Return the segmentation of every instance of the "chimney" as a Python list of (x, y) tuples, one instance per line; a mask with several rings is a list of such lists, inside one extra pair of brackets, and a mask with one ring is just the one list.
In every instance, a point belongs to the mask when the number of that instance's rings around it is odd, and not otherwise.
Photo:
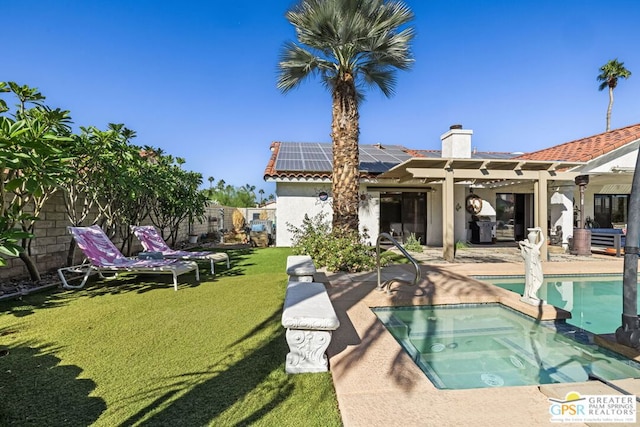
[(471, 158), (471, 136), (474, 131), (462, 129), (462, 124), (451, 125), (449, 131), (442, 135), (441, 136), (442, 146), (441, 157), (446, 158)]

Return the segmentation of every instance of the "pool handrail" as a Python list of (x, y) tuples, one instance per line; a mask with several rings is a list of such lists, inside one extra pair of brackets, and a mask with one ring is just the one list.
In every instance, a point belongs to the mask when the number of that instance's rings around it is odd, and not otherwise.
[(402, 254), (415, 266), (415, 276), (413, 282), (409, 285), (416, 285), (421, 278), (421, 274), (419, 266), (417, 262), (405, 249), (399, 242), (388, 233), (384, 232), (378, 235), (376, 243), (376, 255), (377, 277), (377, 289), (381, 291), (386, 287), (387, 289), (387, 294), (389, 294), (392, 280), (386, 281), (385, 283), (381, 283), (380, 247), (380, 244), (383, 239), (386, 239), (399, 249)]

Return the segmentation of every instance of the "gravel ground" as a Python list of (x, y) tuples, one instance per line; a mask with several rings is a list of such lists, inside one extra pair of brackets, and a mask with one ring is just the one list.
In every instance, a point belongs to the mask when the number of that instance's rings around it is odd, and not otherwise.
[(49, 272), (41, 273), (41, 281), (33, 281), (28, 278), (3, 279), (0, 283), (0, 300), (10, 298), (23, 296), (35, 291), (36, 290), (42, 290), (57, 286), (59, 286), (60, 282), (57, 272)]

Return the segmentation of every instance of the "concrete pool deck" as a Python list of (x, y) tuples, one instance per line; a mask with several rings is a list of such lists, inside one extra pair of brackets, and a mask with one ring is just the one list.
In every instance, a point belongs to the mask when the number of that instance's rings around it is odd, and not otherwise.
[[(400, 305), (420, 305), (481, 302), (500, 302), (518, 309), (519, 299), (514, 293), (471, 279), (471, 275), (520, 275), (524, 273), (524, 266), (516, 248), (483, 248), (484, 252), (472, 250), (458, 251), (456, 263), (447, 263), (437, 257), (437, 249), (416, 256), (426, 263), (421, 266), (422, 279), (416, 287), (394, 282), (390, 296), (377, 290), (377, 273), (321, 273), (341, 324), (334, 334), (328, 352), (331, 370), (344, 426), (546, 426), (550, 425), (549, 398), (564, 399), (568, 392), (574, 391), (584, 395), (612, 395), (620, 393), (607, 385), (597, 382), (460, 390), (439, 390), (434, 386), (377, 319), (369, 307)], [(575, 274), (622, 273), (623, 259), (610, 256), (574, 257), (563, 254), (552, 254), (550, 261), (543, 263), (544, 274)], [(413, 279), (413, 267), (409, 265), (394, 265), (383, 269), (382, 280), (399, 279), (409, 282)], [(612, 381), (619, 387), (640, 397), (640, 379)], [(538, 318), (564, 314), (549, 307), (542, 310), (529, 305), (527, 314)], [(563, 423), (559, 425), (587, 425)]]

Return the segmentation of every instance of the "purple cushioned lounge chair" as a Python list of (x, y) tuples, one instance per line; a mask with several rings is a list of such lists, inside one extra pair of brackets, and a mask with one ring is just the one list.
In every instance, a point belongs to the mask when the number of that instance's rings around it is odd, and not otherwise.
[[(199, 281), (199, 271), (196, 263), (174, 259), (146, 260), (125, 257), (115, 246), (99, 226), (95, 225), (87, 227), (67, 227), (87, 259), (86, 263), (80, 266), (60, 268), (58, 272), (65, 289), (78, 289), (83, 288), (91, 272), (96, 272), (102, 276), (103, 272), (113, 273), (126, 272), (137, 273), (172, 274), (174, 288), (177, 292), (177, 276), (181, 274), (195, 270), (196, 280)], [(86, 273), (80, 285), (69, 285), (64, 275), (64, 271), (80, 273)]]

